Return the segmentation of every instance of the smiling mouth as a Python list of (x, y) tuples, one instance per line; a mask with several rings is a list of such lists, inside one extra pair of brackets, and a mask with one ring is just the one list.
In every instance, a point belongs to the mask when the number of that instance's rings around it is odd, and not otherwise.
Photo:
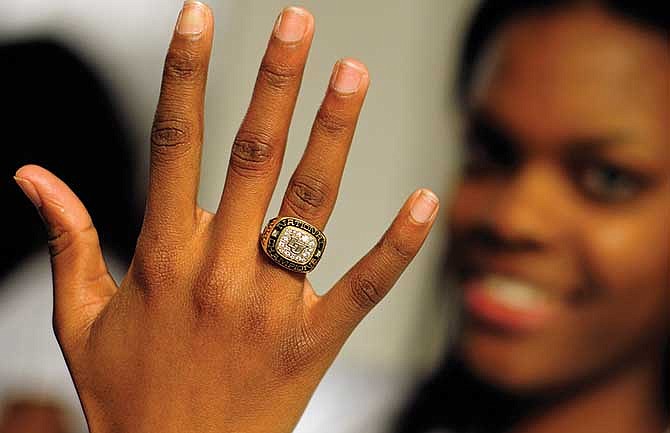
[(504, 275), (492, 273), (470, 278), (463, 285), (465, 306), (468, 313), (476, 320), (504, 331), (519, 333), (525, 333), (537, 331), (547, 325), (554, 315), (557, 305), (556, 296), (549, 291), (522, 279)]

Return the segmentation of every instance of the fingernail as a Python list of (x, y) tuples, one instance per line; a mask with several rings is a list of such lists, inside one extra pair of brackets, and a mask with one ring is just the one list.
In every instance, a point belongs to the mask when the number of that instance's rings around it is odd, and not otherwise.
[(423, 224), (429, 222), (434, 215), (440, 200), (431, 192), (427, 190), (421, 190), (418, 197), (416, 198), (411, 206), (410, 213), (412, 218), (418, 223)]
[(359, 89), (362, 78), (365, 71), (361, 65), (349, 60), (341, 60), (337, 63), (332, 82), (332, 87), (340, 93), (354, 93)]
[(275, 34), (277, 38), (284, 42), (297, 42), (303, 39), (304, 36), (307, 29), (307, 16), (303, 10), (295, 7), (288, 7), (283, 10), (277, 19), (275, 26)]
[(26, 179), (15, 176), (14, 175), (14, 179), (23, 192), (36, 208), (41, 208), (42, 204), (41, 200), (36, 188), (31, 182)]
[(178, 20), (177, 27), (176, 29), (179, 34), (190, 37), (192, 39), (198, 39), (204, 30), (206, 19), (206, 6), (199, 2), (191, 0), (187, 0), (184, 4)]

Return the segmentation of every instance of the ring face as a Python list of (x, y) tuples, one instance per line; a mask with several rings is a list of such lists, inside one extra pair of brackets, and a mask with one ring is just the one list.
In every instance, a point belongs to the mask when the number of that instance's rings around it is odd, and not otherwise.
[(326, 243), (326, 237), (319, 229), (300, 219), (292, 217), (284, 217), (271, 220), (262, 235), (261, 242), (263, 249), (270, 259), (279, 265), (294, 272), (307, 273), (314, 269), (322, 257)]

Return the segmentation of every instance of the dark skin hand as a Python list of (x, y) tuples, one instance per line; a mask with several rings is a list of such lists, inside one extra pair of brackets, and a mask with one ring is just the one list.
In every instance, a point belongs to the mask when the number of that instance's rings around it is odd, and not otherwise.
[[(387, 293), (422, 245), (437, 214), (438, 202), (433, 192), (418, 190), (408, 200), (379, 242), (323, 296), (317, 295), (305, 275), (288, 272), (269, 261), (259, 247), (258, 239), (281, 166), (287, 135), (314, 29), (314, 19), (305, 9), (286, 8), (276, 24), (261, 65), (251, 103), (234, 142), (220, 206), (214, 215), (196, 206), (203, 131), (203, 100), (213, 34), (212, 11), (200, 3), (186, 2), (167, 55), (160, 98), (152, 132), (150, 181), (145, 218), (130, 270), (118, 287), (106, 269), (95, 228), (83, 204), (64, 183), (40, 166), (23, 166), (16, 174), (18, 184), (37, 207), (49, 230), (54, 282), (54, 327), (92, 432), (170, 433), (203, 432), (287, 433), (293, 430), (316, 386), (356, 325)], [(337, 63), (302, 159), (294, 173), (279, 212), (281, 216), (298, 216), (323, 230), (332, 211), (355, 126), (370, 80), (364, 64), (348, 58)]]

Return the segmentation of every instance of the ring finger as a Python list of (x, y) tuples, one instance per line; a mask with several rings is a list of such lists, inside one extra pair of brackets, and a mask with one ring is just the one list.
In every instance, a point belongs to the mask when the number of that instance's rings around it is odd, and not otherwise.
[(307, 147), (290, 181), (283, 200), (279, 215), (299, 217), (320, 229), (324, 228), (334, 208), (344, 168), (359, 116), (369, 83), (369, 75), (366, 66), (352, 58), (339, 60), (334, 67), (329, 86), (321, 106), (315, 118)]

